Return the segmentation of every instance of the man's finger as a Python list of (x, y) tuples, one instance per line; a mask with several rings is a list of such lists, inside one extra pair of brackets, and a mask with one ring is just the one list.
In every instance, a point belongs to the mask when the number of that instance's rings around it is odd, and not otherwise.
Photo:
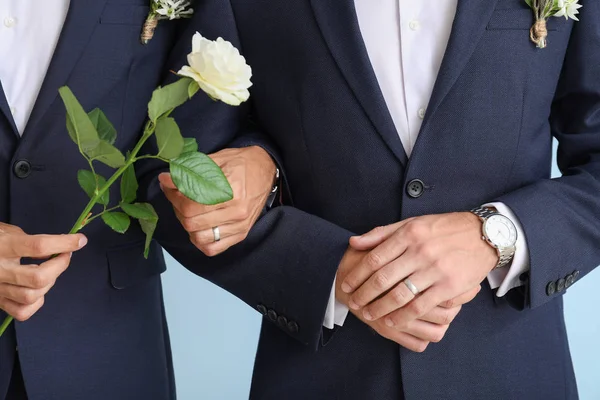
[(70, 263), (71, 253), (60, 255), (40, 265), (17, 265), (6, 270), (6, 275), (5, 283), (33, 289), (43, 289), (54, 283), (58, 276), (66, 270)]
[(44, 302), (44, 296), (35, 303), (31, 305), (21, 305), (9, 299), (4, 298), (0, 298), (0, 309), (2, 309), (8, 314), (13, 317), (17, 320), (21, 322), (28, 320), (32, 316), (43, 306)]
[(413, 321), (422, 317), (430, 312), (442, 302), (445, 295), (444, 291), (435, 286), (418, 296), (404, 307), (393, 312), (384, 318), (385, 324), (390, 327), (397, 326), (404, 327)]
[(51, 284), (42, 289), (35, 289), (13, 285), (5, 283), (0, 283), (0, 297), (3, 297), (13, 301), (21, 305), (31, 305), (37, 302), (40, 298), (45, 296), (50, 289), (55, 285), (53, 281)]
[(208, 257), (213, 257), (218, 255), (224, 252), (233, 246), (243, 241), (248, 236), (245, 234), (238, 234), (225, 238), (218, 242), (216, 242), (206, 245), (200, 243), (196, 245), (195, 235), (191, 235), (191, 240), (194, 245)]
[[(379, 314), (376, 318), (366, 318), (369, 320), (376, 319), (388, 313), (412, 300), (414, 296), (405, 285), (397, 285), (404, 279), (409, 276), (417, 269), (421, 267), (421, 260), (409, 256), (405, 254), (382, 268), (373, 274), (363, 283), (356, 281), (350, 281), (351, 285), (359, 284), (359, 288), (353, 293), (350, 302), (351, 308), (357, 309), (365, 306), (393, 288), (395, 289), (370, 306), (377, 308), (381, 305), (389, 302), (392, 308), (388, 310), (384, 307), (386, 311), (382, 313), (377, 312), (371, 315)], [(397, 300), (406, 300), (400, 305), (394, 305)], [(378, 307), (374, 304), (379, 303)], [(354, 277), (349, 278), (354, 280)], [(396, 299), (395, 297), (401, 297)]]
[(178, 190), (178, 189), (173, 181), (170, 173), (161, 173), (158, 178), (162, 188), (173, 190)]
[(244, 222), (251, 217), (251, 213), (242, 207), (236, 206), (232, 203), (230, 206), (191, 217), (187, 217), (178, 210), (175, 211), (177, 217), (186, 231), (192, 233), (211, 230), (214, 227), (219, 227), (231, 224), (237, 224), (241, 222)]
[(468, 303), (474, 299), (481, 290), (481, 284), (475, 288), (470, 290), (463, 294), (450, 300), (444, 302), (439, 306), (446, 308), (453, 308)]
[[(228, 238), (232, 236), (248, 233), (248, 224), (244, 222), (240, 222), (242, 223), (237, 223), (221, 225), (218, 226), (220, 241), (223, 241)], [(194, 244), (198, 246), (206, 246), (215, 243), (215, 233), (212, 228), (204, 230), (195, 232), (191, 232), (193, 235)]]
[(394, 237), (390, 237), (387, 241), (370, 251), (361, 261), (345, 278), (341, 286), (342, 290), (346, 293), (351, 293), (360, 287), (370, 276), (383, 267), (403, 255), (407, 248), (407, 243), (397, 241)]
[(453, 322), (456, 317), (461, 310), (462, 306), (458, 306), (453, 308), (446, 308), (438, 306), (428, 313), (421, 318), (422, 321), (426, 321), (434, 324), (443, 325), (448, 325)]
[(164, 194), (176, 211), (187, 218), (193, 217), (215, 211), (228, 206), (229, 202), (216, 205), (205, 205), (195, 202), (187, 197), (176, 188), (169, 188), (161, 184), (161, 188)]
[(76, 234), (72, 235), (7, 235), (0, 238), (0, 243), (4, 240), (2, 247), (6, 252), (3, 256), (7, 258), (48, 258), (56, 254), (71, 253), (81, 249), (87, 244), (87, 238), (82, 234)]
[(390, 225), (377, 227), (365, 234), (360, 236), (355, 236), (350, 238), (350, 244), (354, 249), (363, 251), (370, 250), (378, 246), (385, 241), (401, 227), (407, 221), (401, 221)]
[(445, 335), (446, 332), (450, 325), (441, 325), (428, 322), (421, 320), (415, 320), (410, 322), (407, 328), (402, 331), (422, 340), (430, 342), (437, 343), (441, 341)]
[(411, 334), (396, 330), (392, 330), (392, 333), (385, 335), (381, 335), (388, 339), (393, 341), (405, 348), (414, 352), (424, 352), (430, 343), (429, 341), (426, 341), (412, 335)]

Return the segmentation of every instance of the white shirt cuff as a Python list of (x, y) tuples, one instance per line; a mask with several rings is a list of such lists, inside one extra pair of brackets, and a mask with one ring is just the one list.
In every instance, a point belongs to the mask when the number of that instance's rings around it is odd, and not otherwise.
[(491, 271), (488, 276), (488, 281), (492, 289), (497, 289), (496, 296), (501, 297), (512, 289), (523, 285), (524, 283), (520, 278), (521, 274), (530, 270), (529, 257), (529, 252), (525, 238), (525, 234), (519, 220), (509, 207), (502, 203), (489, 203), (484, 206), (493, 207), (501, 214), (509, 218), (515, 225), (517, 232), (517, 236), (516, 251), (511, 265)]
[(336, 278), (334, 280), (323, 324), (324, 327), (330, 329), (334, 329), (334, 325), (343, 326), (349, 312), (349, 308), (345, 305), (337, 300), (335, 296), (336, 282)]

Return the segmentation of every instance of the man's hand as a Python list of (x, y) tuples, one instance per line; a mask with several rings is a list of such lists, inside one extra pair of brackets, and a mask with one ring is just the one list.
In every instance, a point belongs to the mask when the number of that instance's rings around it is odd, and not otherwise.
[[(403, 329), (429, 313), (441, 304), (452, 307), (458, 303), (454, 299), (475, 291), (498, 262), (497, 252), (482, 239), (481, 221), (472, 213), (453, 213), (419, 217), (376, 229), (362, 236), (351, 239), (351, 246), (359, 250), (371, 250), (361, 263), (347, 275), (341, 285), (343, 292), (352, 294), (349, 303), (351, 309), (360, 310), (365, 320), (376, 320), (385, 316), (385, 324)], [(419, 295), (415, 296), (403, 281), (408, 278), (419, 291)]]
[[(472, 300), (479, 293), (480, 286), (450, 301), (435, 307), (426, 314), (409, 322), (401, 327), (391, 327), (385, 324), (382, 319), (374, 320), (367, 320), (361, 311), (351, 309), (352, 313), (382, 336), (410, 350), (417, 352), (423, 352), (431, 342), (438, 342), (443, 339), (451, 323), (461, 310), (462, 305)], [(341, 288), (341, 284), (352, 271), (364, 262), (369, 256), (369, 252), (348, 248), (340, 264), (337, 275), (336, 299), (348, 306), (351, 295), (344, 292)]]
[[(208, 206), (199, 204), (189, 199), (177, 190), (169, 174), (165, 173), (159, 176), (161, 187), (166, 196), (173, 206), (176, 214), (184, 229), (189, 233), (192, 243), (207, 256), (215, 256), (244, 240), (260, 215), (272, 190), (276, 172), (276, 166), (267, 152), (260, 147), (255, 146), (239, 149), (225, 149), (209, 156), (223, 170), (233, 190), (234, 196), (233, 200), (216, 206)], [(219, 228), (221, 240), (216, 243), (213, 231), (214, 226)]]
[[(24, 321), (28, 319), (41, 308), (44, 302), (44, 297), (53, 286), (56, 280), (68, 267), (71, 259), (71, 253), (81, 249), (87, 244), (87, 239), (83, 234), (69, 235), (27, 235), (19, 227), (0, 223), (0, 308), (19, 321)], [(21, 265), (21, 258), (48, 259), (55, 254), (61, 254), (39, 265)]]

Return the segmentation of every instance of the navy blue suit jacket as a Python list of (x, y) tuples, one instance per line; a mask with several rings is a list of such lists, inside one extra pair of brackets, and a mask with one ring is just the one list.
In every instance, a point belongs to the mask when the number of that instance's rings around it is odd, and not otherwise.
[[(223, 1), (209, 4), (190, 21), (162, 21), (150, 43), (144, 46), (139, 41), (142, 25), (149, 11), (149, 0), (72, 0), (59, 43), (34, 109), (23, 136), (19, 137), (4, 95), (0, 90), (0, 221), (19, 226), (29, 233), (64, 233), (68, 231), (89, 199), (77, 184), (77, 170), (89, 168), (66, 132), (64, 107), (58, 95), (58, 88), (68, 84), (87, 111), (99, 106), (104, 111), (120, 133), (115, 145), (125, 152), (137, 142), (147, 115), (147, 104), (154, 89), (165, 80), (169, 70), (176, 70), (186, 63), (185, 56), (191, 49), (192, 31), (187, 26), (201, 27), (209, 37), (226, 36), (236, 28), (223, 11), (230, 11)], [(164, 312), (160, 276), (166, 267), (160, 248), (155, 242), (148, 261), (143, 258), (144, 235), (136, 223), (125, 235), (116, 234), (101, 223), (94, 223), (83, 230), (90, 240), (84, 249), (73, 256), (71, 265), (48, 294), (43, 308), (27, 322), (14, 324), (0, 340), (0, 399), (4, 398), (17, 353), (30, 400), (173, 399), (175, 392), (168, 333)], [(244, 142), (235, 136), (241, 129), (241, 110), (211, 101), (206, 95), (198, 94), (192, 105), (177, 115), (184, 136), (197, 136), (201, 149), (208, 153), (229, 145), (243, 146)], [(173, 219), (164, 238), (177, 229), (183, 238), (180, 254), (186, 254), (185, 262), (200, 266), (205, 257), (191, 245), (173, 215), (170, 204), (156, 204), (160, 218)], [(163, 165), (138, 165), (141, 202), (151, 190), (154, 198), (161, 196), (157, 185), (150, 187)], [(109, 177), (113, 170), (99, 165), (96, 171)], [(247, 144), (255, 144), (255, 134), (247, 132)], [(118, 202), (118, 190), (112, 190), (111, 199)], [(215, 21), (211, 16), (225, 14)], [(153, 151), (151, 143), (145, 151)], [(0, 311), (2, 321), (6, 315)]]
[[(583, 0), (580, 23), (556, 18), (549, 21), (548, 47), (540, 51), (528, 39), (533, 13), (522, 0), (459, 0), (451, 38), (412, 158), (408, 161), (383, 98), (360, 35), (353, 0), (309, 0), (265, 1), (229, 0), (243, 52), (254, 69), (252, 119), (279, 148), (290, 196), (258, 222), (248, 240), (212, 261), (223, 268), (206, 265), (191, 268), (240, 297), (265, 315), (256, 363), (252, 399), (400, 399), (403, 391), (406, 399), (576, 399), (577, 393), (563, 316), (562, 290), (548, 290), (549, 284), (580, 278), (600, 264), (600, 2)], [(334, 276), (350, 235), (414, 216), (467, 210), (490, 201), (503, 201), (515, 212), (524, 228), (530, 253), (531, 273), (523, 276), (525, 288), (498, 300), (488, 286), (462, 310), (442, 342), (431, 346), (422, 354), (412, 353), (381, 337), (352, 316), (332, 335), (321, 327)], [(564, 177), (550, 180), (553, 136), (560, 142), (558, 161)], [(425, 191), (415, 198), (408, 195), (407, 184), (416, 178), (423, 182)]]

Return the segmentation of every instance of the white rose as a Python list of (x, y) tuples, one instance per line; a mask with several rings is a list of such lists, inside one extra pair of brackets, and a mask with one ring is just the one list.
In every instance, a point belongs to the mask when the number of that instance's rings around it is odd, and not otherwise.
[(250, 94), (248, 90), (252, 85), (251, 79), (252, 75), (251, 67), (247, 64), (245, 59), (231, 43), (219, 37), (216, 41), (211, 41), (203, 37), (199, 32), (193, 36), (192, 45), (192, 52), (187, 57), (189, 66), (183, 66), (177, 74), (194, 79), (198, 83), (200, 88), (212, 98), (233, 106), (237, 106), (248, 100)]

